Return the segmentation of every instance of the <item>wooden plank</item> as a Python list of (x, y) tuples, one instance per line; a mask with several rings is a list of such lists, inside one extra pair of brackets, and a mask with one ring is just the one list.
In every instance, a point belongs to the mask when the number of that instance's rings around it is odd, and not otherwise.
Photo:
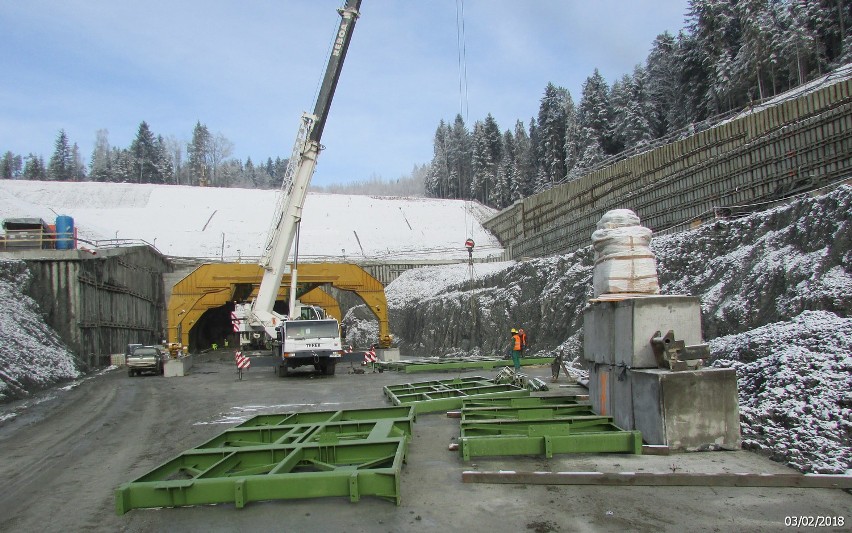
[(842, 475), (747, 473), (703, 473), (669, 472), (658, 473), (644, 472), (626, 472), (612, 473), (590, 472), (547, 472), (515, 471), (463, 471), (462, 481), (466, 483), (522, 484), (537, 485), (599, 485), (622, 486), (695, 486), (718, 487), (752, 487), (852, 489), (852, 476)]

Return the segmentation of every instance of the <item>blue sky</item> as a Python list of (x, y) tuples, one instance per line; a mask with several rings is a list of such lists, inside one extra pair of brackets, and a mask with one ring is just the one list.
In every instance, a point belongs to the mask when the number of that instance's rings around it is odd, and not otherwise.
[[(107, 129), (112, 146), (128, 147), (143, 119), (154, 133), (188, 142), (197, 120), (234, 143), (234, 157), (264, 160), (270, 156), (289, 157), (301, 113), (312, 109), (339, 19), (336, 10), (343, 0), (197, 0), (132, 2), (128, 0), (0, 0), (0, 151), (25, 155), (31, 152), (50, 158), (57, 132), (63, 128), (88, 162), (98, 129)], [(689, 0), (464, 0), (467, 99), (460, 97), (456, 0), (364, 0), (322, 141), (326, 149), (321, 155), (313, 183), (323, 185), (372, 178), (396, 179), (431, 159), (433, 135), (440, 119), (451, 121), (460, 110), (470, 126), (491, 112), (503, 131), (537, 114), (539, 102), (548, 82), (567, 88), (578, 102), (583, 82), (597, 67), (610, 84), (645, 59), (654, 37), (666, 30), (675, 34), (681, 29)]]

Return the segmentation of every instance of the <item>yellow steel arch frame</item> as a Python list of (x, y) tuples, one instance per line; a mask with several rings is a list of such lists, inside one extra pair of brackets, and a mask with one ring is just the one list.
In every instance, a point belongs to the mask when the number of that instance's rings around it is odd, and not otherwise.
[[(253, 295), (262, 278), (263, 270), (258, 264), (216, 263), (201, 265), (173, 287), (167, 310), (168, 330), (168, 342), (179, 342), (187, 346), (189, 339), (189, 332), (206, 310), (222, 306), (233, 300), (236, 286), (240, 284), (253, 284)], [(300, 296), (302, 303), (322, 306), (328, 314), (340, 320), (340, 308), (332, 297), (319, 288), (320, 284), (329, 284), (339, 289), (356, 292), (379, 320), (379, 345), (388, 348), (391, 341), (388, 324), (386, 299), (383, 285), (371, 275), (356, 265), (332, 263), (304, 263), (299, 265), (298, 283), (313, 287)], [(278, 295), (279, 300), (287, 300), (290, 282), (289, 274), (285, 274)]]

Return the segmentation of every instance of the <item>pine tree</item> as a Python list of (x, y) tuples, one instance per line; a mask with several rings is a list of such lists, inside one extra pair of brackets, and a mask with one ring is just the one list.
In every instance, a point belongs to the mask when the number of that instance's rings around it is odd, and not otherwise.
[(540, 103), (538, 118), (539, 136), (541, 159), (541, 168), (547, 177), (547, 181), (552, 184), (562, 181), (566, 175), (565, 165), (566, 155), (565, 147), (567, 119), (567, 109), (570, 101), (570, 95), (566, 89), (548, 83)]
[(501, 144), (502, 152), (502, 156), (496, 170), (495, 182), (489, 200), (489, 204), (500, 209), (504, 208), (512, 203), (512, 192), (517, 189), (513, 182), (513, 175), (515, 167), (515, 143), (513, 134), (510, 130), (506, 130), (503, 135)]
[(569, 179), (573, 178), (577, 170), (577, 165), (580, 159), (579, 152), (579, 147), (580, 141), (578, 133), (578, 127), (577, 110), (569, 92), (568, 92), (565, 107), (565, 160), (564, 165), (566, 177)]
[(488, 179), (487, 174), (492, 163), (489, 156), (482, 122), (478, 121), (474, 123), (474, 126), (472, 135), (471, 176), (469, 187), (469, 197), (475, 199), (479, 199), (481, 203), (485, 203), (484, 198), (487, 187), (486, 183)]
[(160, 135), (155, 139), (154, 146), (154, 153), (153, 162), (155, 170), (154, 178), (158, 184), (169, 184), (174, 183), (175, 179), (174, 174), (174, 167), (167, 141)]
[(442, 118), (435, 133), (433, 143), (433, 157), (430, 166), (425, 185), (426, 195), (437, 198), (447, 198), (448, 190), (447, 186), (449, 178), (449, 168), (448, 161), (447, 146), (449, 135), (449, 129)]
[(160, 183), (157, 173), (155, 157), (154, 136), (146, 122), (142, 121), (139, 126), (136, 136), (130, 147), (130, 154), (134, 159), (134, 177), (133, 181), (137, 183)]
[(636, 70), (634, 76), (625, 75), (613, 85), (610, 97), (613, 113), (612, 117), (613, 125), (613, 139), (614, 153), (646, 144), (650, 141), (651, 137), (650, 127), (645, 115), (643, 98), (640, 87), (641, 79), (641, 69)]
[(55, 149), (48, 165), (47, 174), (49, 180), (54, 181), (72, 181), (74, 169), (71, 148), (65, 131), (62, 128), (57, 136), (55, 144)]
[(502, 140), (499, 127), (490, 112), (484, 121), (475, 123), (472, 139), (471, 173), (470, 188), (470, 197), (478, 200), (482, 203), (488, 205), (491, 195), (490, 191), (494, 186), (496, 181), (497, 167), (501, 159), (502, 147)]
[(130, 150), (126, 149), (113, 148), (112, 152), (111, 163), (112, 170), (111, 177), (111, 182), (118, 183), (138, 183), (139, 178), (138, 171), (139, 167), (136, 161), (136, 157)]
[(472, 172), (471, 149), (471, 135), (466, 126), (461, 114), (457, 114), (450, 133), (447, 145), (447, 158), (450, 171), (447, 197), (461, 199), (469, 198), (469, 190)]
[(601, 160), (607, 154), (616, 153), (612, 132), (613, 125), (612, 116), (612, 110), (609, 100), (609, 88), (599, 71), (595, 69), (593, 75), (589, 77), (583, 85), (582, 98), (577, 111), (577, 152), (579, 159), (576, 166), (579, 172), (585, 171)]
[[(527, 134), (522, 121), (518, 120), (515, 125), (514, 134), (514, 146), (515, 150), (514, 159), (514, 165), (511, 174), (512, 191), (511, 196), (512, 201), (528, 196), (532, 193), (535, 187), (535, 179), (537, 174), (535, 156), (531, 135)], [(534, 119), (530, 122), (534, 124)]]
[(2, 161), (0, 164), (0, 179), (18, 179), (22, 176), (23, 162), (23, 158), (19, 155), (12, 153), (11, 151), (7, 151), (3, 156)]
[(670, 34), (666, 32), (657, 36), (647, 58), (645, 71), (648, 96), (648, 109), (646, 114), (652, 133), (652, 138), (661, 138), (675, 130), (676, 126), (679, 122), (678, 115), (679, 104), (682, 100), (680, 83), (681, 73), (681, 65), (676, 54), (676, 39)]
[(188, 166), (189, 176), (191, 183), (199, 185), (207, 185), (211, 178), (210, 174), (209, 161), (210, 134), (206, 126), (198, 121), (194, 129), (191, 142), (187, 146)]
[(23, 174), (23, 180), (44, 181), (48, 179), (46, 166), (42, 157), (30, 153), (25, 159)]

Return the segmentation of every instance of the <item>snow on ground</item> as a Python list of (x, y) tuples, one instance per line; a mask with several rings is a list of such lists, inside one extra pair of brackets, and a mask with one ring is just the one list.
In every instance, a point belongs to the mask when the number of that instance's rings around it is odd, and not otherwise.
[(788, 322), (773, 323), (744, 333), (713, 339), (710, 343), (715, 367), (736, 368), (738, 379), (743, 447), (766, 452), (774, 459), (801, 471), (820, 473), (844, 473), (852, 464), (852, 449), (849, 444), (852, 433), (852, 318), (843, 318), (827, 311), (807, 311)]
[(64, 346), (55, 331), (46, 325), (35, 301), (22, 293), (31, 278), (24, 261), (1, 260), (0, 265), (0, 317), (0, 401), (27, 396), (28, 390), (45, 386), (63, 380), (79, 377), (80, 373), (75, 368), (74, 356)]
[[(145, 240), (166, 255), (234, 260), (260, 257), (277, 202), (277, 191), (265, 190), (137, 184), (110, 184), (90, 182), (41, 182), (4, 179), (0, 197), (0, 218), (39, 217), (52, 224), (58, 214), (72, 216), (80, 239), (103, 244), (116, 239)], [(480, 224), (496, 211), (473, 202), (420, 198), (382, 197), (309, 193), (304, 204), (299, 253), (304, 260), (347, 259), (351, 261), (368, 260), (464, 259), (468, 256), (463, 244), (468, 237), (476, 242), (475, 257), (502, 254), (499, 242)]]
[[(461, 284), (470, 279), (470, 272), (468, 264), (456, 264), (436, 267), (426, 267), (410, 270), (404, 273), (405, 279), (399, 283), (392, 283), (393, 289), (386, 291), (387, 301), (389, 308), (400, 308), (426, 300), (431, 297), (446, 291), (447, 287)], [(505, 269), (514, 264), (514, 260), (509, 262), (476, 263), (474, 267), (474, 277), (487, 276)]]

